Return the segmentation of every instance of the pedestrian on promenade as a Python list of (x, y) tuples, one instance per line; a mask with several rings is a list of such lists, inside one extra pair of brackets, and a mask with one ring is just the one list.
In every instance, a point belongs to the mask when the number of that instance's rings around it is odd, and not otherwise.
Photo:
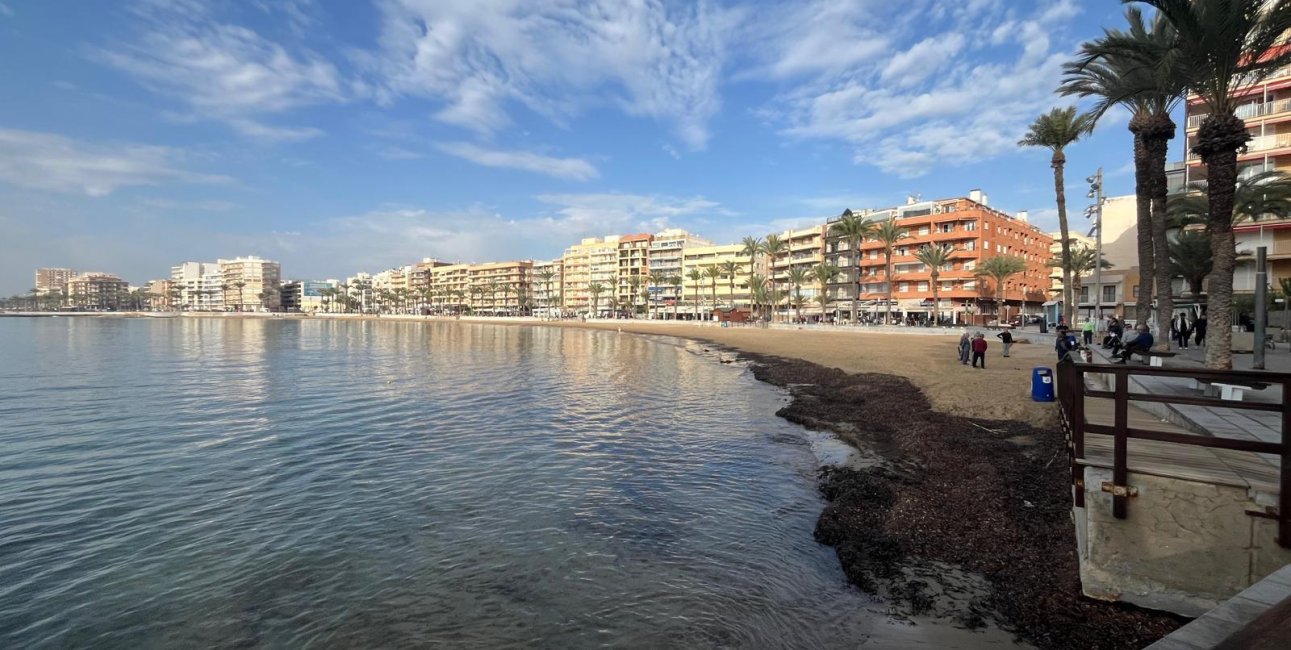
[(1054, 348), (1059, 362), (1076, 360), (1070, 354), (1079, 348), (1079, 343), (1076, 338), (1065, 325), (1059, 325), (1057, 329), (1055, 344)]
[(1002, 341), (1003, 351), (1003, 357), (1008, 358), (1011, 346), (1013, 343), (1013, 337), (1009, 328), (1006, 328), (996, 335)]
[(1189, 349), (1188, 343), (1191, 335), (1191, 331), (1186, 314), (1180, 314), (1174, 321), (1173, 327), (1175, 340), (1181, 349)]
[[(1131, 357), (1135, 353), (1143, 354), (1149, 352), (1154, 344), (1154, 338), (1146, 324), (1141, 323), (1136, 326), (1138, 333), (1136, 337), (1126, 342), (1124, 349), (1120, 352), (1118, 363), (1125, 364)], [(1116, 358), (1115, 354), (1112, 358)]]
[(977, 332), (971, 343), (972, 353), (972, 365), (975, 369), (979, 367), (978, 363), (981, 363), (980, 368), (985, 370), (985, 354), (988, 348), (988, 344), (984, 337), (984, 333)]
[(1193, 329), (1196, 345), (1200, 346), (1204, 345), (1205, 341), (1207, 326), (1207, 319), (1203, 311), (1193, 322)]
[(1090, 319), (1086, 319), (1082, 327), (1083, 341), (1086, 346), (1092, 345), (1094, 333), (1094, 322)]
[(958, 353), (961, 364), (966, 365), (969, 363), (971, 348), (971, 342), (969, 333), (965, 330), (962, 334), (958, 346)]

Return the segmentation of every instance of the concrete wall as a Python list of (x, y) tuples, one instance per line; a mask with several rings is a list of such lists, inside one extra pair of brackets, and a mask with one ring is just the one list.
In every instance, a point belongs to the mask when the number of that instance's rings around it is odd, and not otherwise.
[(1119, 520), (1112, 516), (1112, 495), (1101, 491), (1101, 483), (1112, 481), (1112, 470), (1085, 467), (1086, 507), (1074, 509), (1084, 594), (1095, 598), (1120, 601), (1197, 617), (1290, 562), (1291, 550), (1276, 545), (1276, 521), (1245, 514), (1256, 505), (1244, 488), (1130, 473), (1128, 483), (1138, 489), (1138, 495), (1128, 500), (1127, 519)]

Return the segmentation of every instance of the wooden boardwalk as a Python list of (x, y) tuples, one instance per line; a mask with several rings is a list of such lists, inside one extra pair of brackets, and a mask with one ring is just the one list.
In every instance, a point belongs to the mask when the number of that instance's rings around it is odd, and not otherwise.
[[(1129, 472), (1240, 487), (1267, 495), (1279, 495), (1279, 460), (1276, 456), (1169, 443), (1151, 440), (1129, 439), (1127, 461)], [(1079, 464), (1109, 469), (1113, 468), (1113, 436), (1086, 433), (1084, 443), (1084, 457), (1076, 459)], [(1164, 420), (1131, 404), (1128, 410), (1129, 426), (1138, 428), (1201, 436)], [(1105, 398), (1087, 398), (1085, 402), (1085, 420), (1092, 424), (1112, 425), (1114, 400)]]

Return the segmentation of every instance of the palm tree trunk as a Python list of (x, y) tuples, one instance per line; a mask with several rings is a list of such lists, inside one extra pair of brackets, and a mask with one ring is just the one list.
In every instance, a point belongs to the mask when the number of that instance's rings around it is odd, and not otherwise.
[(885, 258), (886, 301), (885, 308), (886, 312), (884, 325), (891, 325), (891, 318), (893, 294), (894, 287), (893, 284), (892, 272), (891, 251), (885, 251)]
[(933, 299), (933, 312), (932, 325), (935, 327), (940, 325), (939, 318), (940, 312), (938, 284), (939, 273), (934, 269), (931, 275), (931, 284)]
[(1151, 239), (1154, 246), (1155, 266), (1153, 270), (1156, 288), (1157, 314), (1156, 319), (1163, 351), (1170, 349), (1169, 324), (1173, 316), (1172, 280), (1174, 275), (1169, 256), (1167, 233), (1167, 191), (1166, 164), (1168, 141), (1174, 137), (1176, 125), (1166, 113), (1154, 117), (1150, 129), (1144, 133), (1144, 143), (1147, 150), (1147, 162), (1149, 171), (1151, 202)]
[(861, 269), (860, 265), (861, 259), (859, 247), (860, 243), (859, 241), (848, 242), (855, 258), (854, 263), (856, 275), (853, 284), (853, 295), (851, 303), (851, 321), (854, 326), (858, 322), (859, 297), (861, 284)]
[(1064, 302), (1063, 313), (1066, 323), (1069, 327), (1074, 324), (1075, 306), (1074, 302), (1075, 298), (1071, 290), (1072, 282), (1072, 276), (1069, 232), (1066, 208), (1065, 187), (1063, 172), (1065, 164), (1065, 154), (1060, 150), (1055, 150), (1051, 160), (1051, 166), (1053, 170), (1056, 200), (1061, 236), (1061, 262), (1064, 287)]
[(1154, 217), (1152, 206), (1152, 191), (1155, 178), (1152, 171), (1148, 144), (1143, 134), (1144, 126), (1144, 117), (1136, 114), (1131, 121), (1130, 130), (1134, 135), (1134, 159), (1137, 227), (1136, 229), (1140, 278), (1138, 295), (1135, 300), (1135, 318), (1138, 323), (1148, 323), (1152, 316), (1152, 300), (1154, 292), (1156, 253), (1154, 248), (1152, 224)]
[(1207, 312), (1206, 367), (1213, 369), (1232, 369), (1231, 335), (1233, 299), (1233, 277), (1236, 261), (1236, 253), (1232, 227), (1237, 169), (1237, 151), (1252, 137), (1246, 132), (1244, 121), (1232, 114), (1212, 114), (1201, 123), (1193, 151), (1200, 155), (1207, 169), (1208, 206), (1209, 210), (1207, 223), (1211, 238), (1213, 265), (1209, 278), (1209, 288)]

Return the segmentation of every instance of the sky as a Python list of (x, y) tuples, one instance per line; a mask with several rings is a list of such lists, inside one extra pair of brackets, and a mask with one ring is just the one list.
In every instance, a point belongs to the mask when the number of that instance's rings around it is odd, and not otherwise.
[[(758, 2), (639, 0), (153, 0), (0, 0), (0, 292), (5, 295), (30, 291), (35, 267), (53, 266), (113, 272), (136, 284), (168, 276), (172, 264), (254, 254), (280, 261), (286, 278), (322, 279), (383, 270), (429, 257), (465, 262), (553, 258), (582, 237), (684, 228), (723, 244), (822, 221), (847, 209), (890, 207), (915, 194), (925, 199), (963, 196), (980, 187), (999, 210), (1025, 210), (1045, 230), (1057, 230), (1049, 152), (1016, 146), (1029, 123), (1042, 112), (1074, 102), (1052, 92), (1078, 44), (1124, 22), (1120, 0), (791, 0)], [(1093, 136), (1068, 150), (1069, 207), (1080, 220), (1087, 176), (1102, 166), (1110, 195), (1132, 193), (1131, 140), (1124, 111), (1108, 113)]]

